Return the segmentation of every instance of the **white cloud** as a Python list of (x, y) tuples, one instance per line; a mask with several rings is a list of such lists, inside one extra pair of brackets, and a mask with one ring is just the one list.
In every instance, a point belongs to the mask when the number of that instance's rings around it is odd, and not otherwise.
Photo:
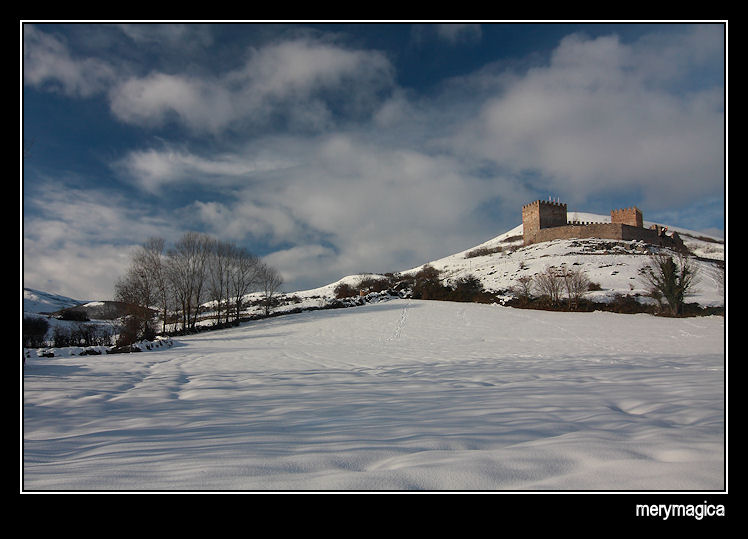
[(24, 84), (56, 90), (73, 97), (88, 97), (106, 90), (116, 77), (114, 69), (107, 63), (94, 58), (76, 58), (71, 54), (65, 41), (60, 37), (40, 31), (34, 25), (24, 25), (23, 30), (23, 70)]
[[(601, 193), (634, 188), (642, 192), (647, 204), (671, 203), (675, 200), (686, 200), (719, 189), (723, 182), (724, 128), (724, 105), (721, 98), (722, 88), (709, 88), (688, 93), (676, 93), (668, 89), (668, 81), (686, 76), (685, 72), (653, 73), (649, 58), (658, 56), (658, 50), (646, 49), (642, 44), (624, 45), (615, 36), (590, 39), (575, 35), (565, 38), (554, 52), (549, 65), (528, 70), (526, 74), (513, 80), (503, 93), (487, 101), (479, 118), (467, 125), (456, 140), (460, 148), (476, 156), (492, 160), (518, 173), (529, 171), (539, 174), (552, 190), (566, 197), (582, 199)], [(678, 46), (685, 47), (683, 42), (671, 37)]]
[(411, 38), (414, 43), (420, 46), (424, 46), (429, 44), (436, 40), (451, 45), (455, 45), (479, 42), (482, 37), (482, 28), (480, 24), (456, 23), (444, 23), (440, 24), (415, 24), (411, 26)]
[[(189, 69), (189, 65), (168, 66), (138, 74), (136, 64), (129, 63), (121, 57), (110, 56), (111, 51), (102, 46), (102, 59), (94, 56), (95, 51), (84, 57), (73, 56), (64, 39), (32, 25), (24, 25), (24, 83), (38, 88), (58, 90), (72, 97), (90, 97), (95, 94), (107, 94), (114, 117), (126, 123), (150, 127), (160, 127), (172, 122), (196, 133), (218, 134), (231, 127), (243, 128), (248, 125), (256, 129), (280, 124), (294, 129), (319, 130), (333, 125), (338, 115), (363, 117), (371, 113), (378, 103), (378, 93), (393, 87), (395, 70), (385, 55), (377, 51), (350, 49), (327, 39), (297, 38), (275, 42), (249, 49), (239, 67), (222, 72), (216, 66), (189, 74), (174, 70)], [(159, 52), (173, 56), (177, 50), (210, 45), (212, 37), (207, 27), (199, 25), (120, 25), (120, 29), (137, 44), (139, 55), (160, 45)]]
[(273, 267), (279, 268), (285, 283), (283, 289), (287, 291), (295, 291), (303, 289), (306, 285), (318, 287), (324, 284), (315, 281), (315, 277), (322, 275), (326, 276), (333, 275), (340, 270), (336, 264), (337, 256), (333, 249), (318, 244), (308, 244), (275, 251), (263, 259)]
[(330, 124), (337, 108), (343, 108), (348, 113), (366, 113), (372, 109), (376, 93), (392, 84), (392, 68), (388, 60), (379, 52), (350, 50), (333, 44), (305, 39), (296, 39), (251, 50), (247, 60), (242, 67), (212, 78), (180, 75), (155, 72), (143, 77), (132, 77), (113, 88), (110, 97), (112, 111), (121, 121), (141, 125), (162, 125), (171, 119), (197, 132), (217, 133), (234, 125), (262, 126), (280, 120), (295, 128), (320, 129)]
[(256, 152), (228, 153), (204, 156), (182, 149), (167, 147), (161, 149), (133, 150), (113, 164), (113, 168), (125, 177), (129, 178), (142, 189), (153, 194), (161, 194), (164, 187), (170, 185), (191, 186), (207, 186), (218, 187), (246, 183), (253, 174), (262, 171), (278, 170), (294, 165), (294, 161), (284, 157), (266, 157)]
[(202, 222), (209, 230), (213, 234), (225, 239), (242, 241), (245, 237), (260, 238), (272, 244), (288, 241), (299, 241), (303, 239), (298, 223), (293, 219), (292, 212), (279, 201), (265, 195), (261, 195), (256, 198), (271, 204), (257, 202), (249, 198), (247, 192), (238, 194), (238, 199), (230, 203), (196, 201), (186, 210), (191, 213), (192, 221)]
[(49, 291), (83, 301), (88, 300), (97, 300), (114, 299), (114, 284), (117, 278), (122, 275), (130, 262), (131, 248), (108, 244), (90, 244), (70, 241), (50, 246), (32, 239), (24, 239), (23, 250), (24, 265), (23, 270), (23, 286), (44, 291)]
[(112, 112), (121, 120), (130, 123), (149, 126), (160, 126), (173, 119), (196, 131), (218, 132), (234, 119), (234, 113), (229, 92), (216, 83), (195, 78), (158, 73), (153, 73), (145, 77), (129, 79), (114, 87), (110, 93), (110, 101)]
[(214, 41), (209, 25), (199, 24), (181, 24), (173, 23), (163, 24), (149, 23), (147, 24), (118, 24), (117, 27), (134, 42), (139, 45), (155, 45), (161, 47), (170, 47), (176, 49), (196, 49), (210, 46)]
[[(439, 252), (446, 255), (451, 249), (460, 250), (476, 237), (476, 220), (473, 214), (482, 203), (503, 196), (514, 200), (513, 181), (505, 179), (475, 177), (463, 169), (460, 161), (447, 156), (432, 155), (416, 149), (400, 149), (394, 139), (389, 142), (394, 146), (368, 140), (364, 135), (338, 134), (308, 143), (299, 166), (287, 169), (280, 174), (257, 174), (257, 182), (243, 186), (235, 185), (233, 197), (221, 203), (197, 203), (192, 215), (208, 225), (212, 232), (239, 238), (246, 235), (279, 244), (327, 246), (321, 252), (302, 249), (284, 249), (284, 256), (272, 255), (285, 275), (296, 274), (303, 267), (307, 285), (361, 271), (396, 271), (420, 264), (433, 255), (437, 243)], [(492, 231), (483, 232), (488, 240)]]
[[(497, 217), (512, 227), (520, 221), (519, 207), (534, 192), (525, 185), (524, 172), (533, 171), (547, 190), (575, 204), (598, 194), (634, 189), (646, 196), (646, 203), (690, 197), (712, 190), (721, 179), (708, 176), (721, 170), (722, 102), (714, 89), (679, 95), (668, 90), (666, 81), (683, 73), (652, 76), (644, 44), (626, 45), (613, 36), (591, 39), (576, 35), (562, 40), (546, 66), (536, 66), (521, 73), (498, 72), (499, 81), (488, 82), (489, 72), (462, 80), (478, 88), (473, 98), (486, 100), (446, 106), (455, 91), (466, 100), (471, 94), (469, 86), (447, 85), (444, 95), (422, 100), (402, 92), (394, 92), (367, 121), (352, 130), (330, 130), (326, 136), (310, 137), (289, 135), (283, 139), (255, 139), (252, 145), (261, 149), (266, 168), (249, 166), (253, 151), (201, 158), (178, 152), (143, 152), (130, 155), (133, 170), (140, 170), (145, 186), (178, 181), (216, 182), (215, 175), (232, 187), (233, 199), (196, 203), (194, 215), (214, 231), (238, 238), (245, 234), (279, 244), (333, 246), (316, 252), (293, 248), (277, 258), (282, 270), (294, 274), (290, 260), (305, 267), (309, 279), (361, 271), (392, 271), (417, 265), (438, 254), (446, 255), (503, 231), (488, 229), (479, 210), (486, 202), (509, 210), (509, 215)], [(307, 70), (288, 67), (275, 74), (267, 63), (292, 49), (258, 52), (248, 64), (268, 73), (264, 93), (287, 96), (315, 85), (313, 72), (324, 78), (353, 66), (334, 55), (326, 56), (328, 69)], [(494, 172), (481, 172), (481, 162), (494, 167)], [(251, 169), (252, 182), (238, 181)], [(293, 156), (293, 163), (283, 161), (284, 156)]]
[(464, 42), (468, 42), (479, 41), (482, 36), (481, 24), (463, 24), (453, 23), (451, 24), (437, 24), (436, 29), (437, 35), (441, 38), (453, 44)]
[(318, 89), (337, 87), (343, 83), (353, 83), (358, 87), (360, 83), (389, 84), (392, 67), (384, 55), (375, 51), (350, 50), (328, 43), (306, 39), (298, 39), (291, 41), (281, 42), (269, 45), (259, 49), (253, 49), (244, 67), (229, 74), (226, 78), (227, 82), (240, 85), (246, 93), (269, 99), (283, 99), (294, 96), (304, 96)]
[(31, 212), (25, 212), (23, 222), (23, 286), (62, 294), (77, 299), (112, 299), (114, 283), (128, 265), (132, 248), (152, 236), (160, 236), (172, 239), (181, 233), (166, 216), (154, 216), (134, 202), (108, 192), (104, 193), (71, 187), (60, 181), (47, 180), (38, 190), (43, 196), (28, 195)]

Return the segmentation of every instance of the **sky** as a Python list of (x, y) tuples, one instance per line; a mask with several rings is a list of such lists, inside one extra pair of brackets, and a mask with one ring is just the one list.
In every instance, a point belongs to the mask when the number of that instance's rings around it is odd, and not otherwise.
[(724, 237), (726, 218), (726, 23), (635, 23), (482, 23), (478, 24), (388, 23), (285, 24), (279, 23), (57, 23), (21, 21), (22, 241), (23, 286), (84, 300), (112, 299), (115, 280), (124, 274), (134, 248), (155, 235), (172, 244), (188, 231), (199, 231), (247, 248), (281, 271), (287, 292), (324, 286), (349, 274), (406, 270), (480, 244), (521, 224), (521, 205), (539, 199), (557, 198), (576, 211), (608, 215), (611, 209), (638, 206), (647, 220)]

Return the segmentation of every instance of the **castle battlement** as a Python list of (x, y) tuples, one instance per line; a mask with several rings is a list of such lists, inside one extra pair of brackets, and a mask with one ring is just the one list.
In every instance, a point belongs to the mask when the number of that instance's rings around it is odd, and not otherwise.
[(526, 208), (544, 206), (551, 206), (562, 207), (566, 208), (568, 204), (557, 201), (549, 200), (550, 201), (538, 200), (533, 201), (533, 202), (523, 205), (523, 209)]
[(620, 223), (638, 227), (643, 227), (643, 218), (641, 210), (634, 206), (629, 208), (613, 210), (611, 212), (611, 223)]

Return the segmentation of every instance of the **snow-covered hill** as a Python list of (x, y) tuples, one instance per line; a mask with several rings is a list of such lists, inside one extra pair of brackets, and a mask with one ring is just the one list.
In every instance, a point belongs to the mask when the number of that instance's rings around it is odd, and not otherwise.
[(23, 288), (23, 309), (24, 313), (52, 313), (67, 308), (78, 306), (87, 302), (74, 299), (64, 296), (28, 288)]
[[(543, 272), (549, 266), (573, 265), (585, 271), (592, 282), (599, 285), (600, 289), (589, 293), (588, 298), (600, 302), (609, 301), (619, 294), (637, 296), (646, 295), (643, 283), (639, 277), (639, 271), (648, 261), (651, 250), (646, 243), (638, 241), (620, 241), (596, 239), (558, 240), (524, 247), (522, 238), (522, 224), (483, 243), (443, 258), (425, 262), (440, 271), (443, 282), (447, 283), (469, 275), (479, 278), (486, 290), (493, 292), (508, 292), (522, 276)], [(685, 229), (670, 227), (669, 231), (677, 231), (686, 245), (697, 258), (695, 264), (699, 270), (699, 283), (688, 300), (704, 307), (724, 306), (724, 284), (719, 266), (724, 263), (724, 241)], [(334, 289), (342, 283), (355, 287), (363, 278), (384, 278), (376, 274), (351, 275), (319, 288), (285, 294), (298, 302), (284, 306), (288, 308), (319, 304), (334, 296)], [(610, 216), (570, 211), (569, 217), (584, 222), (610, 222)], [(399, 272), (403, 274), (414, 273), (422, 269), (422, 265)], [(472, 256), (480, 249), (490, 253), (480, 256)], [(646, 228), (654, 223), (645, 222)]]

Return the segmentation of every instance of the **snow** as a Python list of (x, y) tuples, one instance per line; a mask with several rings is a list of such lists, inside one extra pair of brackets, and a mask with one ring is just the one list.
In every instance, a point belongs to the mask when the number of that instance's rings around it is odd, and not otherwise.
[(85, 302), (79, 301), (68, 297), (45, 292), (28, 288), (23, 288), (23, 307), (24, 313), (32, 313), (55, 312), (65, 308), (73, 307)]
[[(265, 491), (718, 491), (726, 489), (725, 435), (726, 341), (725, 318), (716, 316), (672, 319), (640, 314), (546, 312), (487, 305), (411, 300), (383, 293), (366, 295), (365, 305), (343, 309), (310, 311), (243, 323), (240, 327), (139, 344), (140, 353), (106, 354), (107, 347), (54, 349), (54, 357), (44, 357), (50, 350), (23, 350), (23, 491)], [(487, 290), (505, 293), (522, 277), (563, 265), (581, 268), (599, 288), (585, 296), (600, 303), (625, 293), (646, 300), (639, 273), (651, 250), (645, 243), (604, 240), (561, 240), (523, 247), (521, 225), (470, 249), (431, 262), (446, 283), (470, 274), (479, 278)], [(725, 306), (725, 282), (717, 263), (725, 260), (724, 241), (676, 228), (696, 258), (701, 280), (689, 300), (705, 306)], [(316, 289), (283, 294), (276, 313), (329, 307), (337, 284), (356, 286), (364, 278), (385, 278), (377, 274), (359, 274)], [(102, 302), (77, 300), (24, 288), (24, 317), (84, 304), (93, 307)], [(569, 211), (569, 218), (587, 222), (608, 222), (610, 217)], [(483, 256), (465, 256), (479, 247), (502, 248)], [(249, 305), (244, 315), (259, 313), (262, 307)], [(52, 329), (65, 321), (49, 319)]]
[(97, 356), (29, 357), (23, 372), (23, 490), (329, 491), (423, 491), (725, 490), (725, 321), (722, 316), (672, 319), (645, 315), (530, 311), (487, 305), (393, 299), (355, 308), (308, 312), (246, 323), (238, 327), (174, 339), (173, 346), (142, 353)]

